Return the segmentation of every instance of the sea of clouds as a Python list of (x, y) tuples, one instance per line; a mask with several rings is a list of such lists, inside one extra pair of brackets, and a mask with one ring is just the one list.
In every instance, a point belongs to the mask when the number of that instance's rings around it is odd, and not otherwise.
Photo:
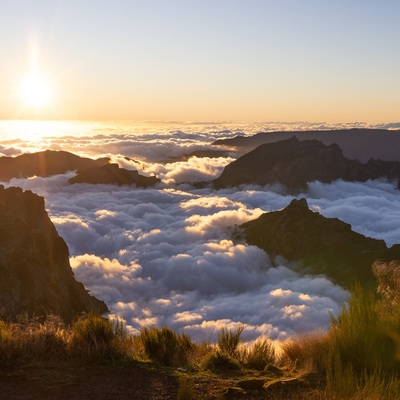
[[(148, 128), (144, 133), (130, 132), (127, 127), (109, 126), (101, 131), (93, 130), (81, 136), (75, 132), (43, 136), (33, 142), (8, 140), (1, 143), (6, 152), (11, 148), (22, 151), (27, 148), (61, 148), (81, 155), (108, 156), (126, 168), (134, 168), (146, 174), (156, 174), (163, 182), (152, 188), (144, 189), (109, 185), (67, 184), (75, 172), (46, 178), (14, 179), (4, 186), (17, 186), (31, 190), (45, 197), (47, 210), (59, 233), (68, 244), (71, 256), (70, 262), (76, 276), (92, 293), (107, 303), (111, 316), (123, 320), (134, 332), (145, 326), (167, 326), (190, 335), (196, 340), (214, 340), (221, 327), (233, 328), (246, 323), (244, 338), (251, 341), (265, 334), (273, 339), (284, 339), (291, 335), (328, 328), (331, 314), (338, 314), (348, 297), (349, 293), (323, 276), (303, 276), (294, 271), (286, 260), (279, 258), (272, 265), (270, 257), (260, 249), (232, 239), (238, 231), (235, 227), (266, 212), (282, 209), (294, 198), (278, 186), (244, 186), (239, 189), (214, 190), (210, 188), (196, 189), (187, 182), (206, 181), (217, 177), (233, 157), (197, 158), (166, 164), (159, 161), (172, 156), (177, 156), (199, 149), (211, 149), (210, 143), (218, 138), (253, 133), (261, 128), (225, 127), (206, 124), (181, 126), (177, 129)], [(385, 240), (389, 246), (400, 241), (400, 196), (393, 183), (382, 181), (361, 183), (336, 182), (332, 184), (310, 183), (308, 190), (296, 197), (306, 197), (311, 208), (328, 217), (335, 217), (351, 224), (354, 230), (368, 236)]]

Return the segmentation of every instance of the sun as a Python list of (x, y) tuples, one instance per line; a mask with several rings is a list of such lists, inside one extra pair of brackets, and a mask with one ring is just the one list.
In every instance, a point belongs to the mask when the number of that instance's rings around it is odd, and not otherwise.
[(22, 102), (27, 106), (34, 108), (41, 108), (49, 105), (51, 101), (52, 95), (50, 84), (46, 80), (41, 77), (37, 75), (30, 75), (21, 82), (20, 89), (20, 97)]

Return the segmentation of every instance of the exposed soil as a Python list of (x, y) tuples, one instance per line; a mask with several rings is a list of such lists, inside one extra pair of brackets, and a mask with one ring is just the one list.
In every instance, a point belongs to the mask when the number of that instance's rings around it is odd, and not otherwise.
[[(0, 400), (131, 400), (173, 400), (177, 399), (179, 388), (179, 378), (176, 370), (163, 370), (153, 368), (149, 365), (143, 364), (123, 366), (87, 366), (30, 364), (22, 366), (0, 366)], [(297, 383), (293, 386), (277, 385), (273, 388), (258, 390), (242, 390), (237, 386), (240, 380), (250, 378), (261, 378), (268, 382), (276, 381), (278, 376), (274, 374), (254, 374), (249, 375), (240, 371), (226, 371), (215, 374), (209, 373), (201, 373), (193, 375), (188, 375), (188, 386), (191, 393), (190, 397), (181, 397), (205, 400), (245, 400), (301, 400), (320, 400), (326, 398), (319, 389), (321, 383), (314, 381), (313, 377)]]
[(7, 400), (87, 400), (176, 400), (179, 384), (177, 378), (151, 369), (131, 366), (127, 367), (98, 366), (90, 367), (55, 366), (39, 366), (31, 365), (18, 368), (14, 367), (0, 367), (0, 400)]

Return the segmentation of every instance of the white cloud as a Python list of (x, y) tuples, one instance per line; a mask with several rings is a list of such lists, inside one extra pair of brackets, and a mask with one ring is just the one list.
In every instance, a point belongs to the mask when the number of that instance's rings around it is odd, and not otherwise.
[[(329, 326), (330, 314), (339, 312), (349, 293), (322, 277), (302, 276), (292, 270), (285, 260), (278, 260), (278, 268), (271, 267), (268, 255), (256, 247), (232, 242), (228, 227), (259, 217), (262, 212), (278, 210), (288, 205), (293, 198), (278, 186), (257, 187), (253, 186), (215, 191), (209, 188), (195, 189), (186, 184), (145, 189), (104, 185), (67, 185), (72, 173), (48, 178), (14, 179), (9, 184), (32, 190), (45, 197), (47, 209), (58, 231), (68, 244), (71, 254), (71, 262), (77, 279), (82, 281), (93, 294), (106, 301), (112, 315), (124, 320), (134, 331), (147, 324), (167, 325), (190, 334), (197, 340), (215, 339), (218, 331), (223, 327), (233, 328), (246, 323), (244, 336), (248, 341), (266, 335), (274, 339)], [(389, 244), (397, 243), (400, 236), (400, 196), (393, 184), (381, 180), (362, 184), (337, 181), (329, 186), (316, 182), (310, 184), (308, 193), (298, 195), (308, 199), (309, 205), (328, 217), (336, 217), (352, 224), (354, 230), (369, 236), (383, 239)], [(101, 155), (112, 152), (132, 157), (146, 153), (149, 158), (169, 150), (173, 154), (183, 153), (190, 146), (205, 146), (217, 138), (243, 133), (232, 128), (226, 133), (221, 126), (201, 130), (132, 135), (128, 132), (101, 131), (95, 136), (42, 139), (41, 145), (57, 145), (79, 149), (81, 153)], [(151, 165), (144, 159), (139, 164), (125, 159), (125, 167), (144, 169), (149, 173), (154, 172), (172, 184), (188, 180), (203, 180), (207, 177), (215, 177), (229, 160), (223, 158), (209, 159), (193, 159), (187, 162)]]

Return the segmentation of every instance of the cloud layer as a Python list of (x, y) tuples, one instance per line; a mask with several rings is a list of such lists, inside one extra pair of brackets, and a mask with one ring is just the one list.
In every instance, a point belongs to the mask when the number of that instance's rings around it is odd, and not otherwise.
[[(15, 179), (5, 186), (19, 186), (45, 196), (48, 211), (60, 234), (67, 242), (75, 275), (94, 294), (106, 302), (113, 316), (121, 318), (134, 332), (144, 326), (165, 325), (190, 334), (197, 340), (214, 340), (221, 327), (234, 327), (241, 323), (247, 324), (244, 336), (249, 341), (266, 334), (273, 339), (283, 339), (291, 335), (329, 326), (330, 313), (338, 313), (348, 296), (347, 292), (322, 276), (302, 276), (292, 270), (290, 264), (283, 259), (278, 260), (277, 267), (272, 267), (269, 256), (256, 247), (231, 241), (232, 227), (259, 216), (263, 212), (284, 208), (293, 199), (279, 186), (260, 187), (252, 186), (215, 191), (209, 188), (197, 189), (181, 182), (211, 179), (218, 176), (229, 158), (197, 159), (171, 164), (149, 163), (148, 158), (139, 160), (141, 169), (159, 176), (164, 182), (151, 189), (82, 184), (68, 185), (68, 180), (74, 173), (47, 178)], [(368, 236), (383, 239), (390, 245), (400, 241), (400, 196), (393, 184), (385, 181), (367, 182), (363, 184), (338, 181), (332, 184), (311, 183), (307, 192), (297, 197), (307, 197), (310, 206), (328, 217), (337, 217), (351, 224), (354, 230)], [(159, 146), (176, 154), (182, 152), (185, 141), (199, 147), (217, 136), (237, 134), (233, 128), (228, 132), (214, 128), (214, 137), (207, 128), (202, 132), (145, 133), (142, 139), (119, 131), (85, 138), (61, 137), (57, 141), (94, 152), (98, 156), (115, 151), (118, 161), (134, 167), (139, 163), (119, 156), (147, 152), (153, 156)], [(134, 147), (143, 139), (143, 150)], [(149, 145), (144, 141), (147, 133)]]

